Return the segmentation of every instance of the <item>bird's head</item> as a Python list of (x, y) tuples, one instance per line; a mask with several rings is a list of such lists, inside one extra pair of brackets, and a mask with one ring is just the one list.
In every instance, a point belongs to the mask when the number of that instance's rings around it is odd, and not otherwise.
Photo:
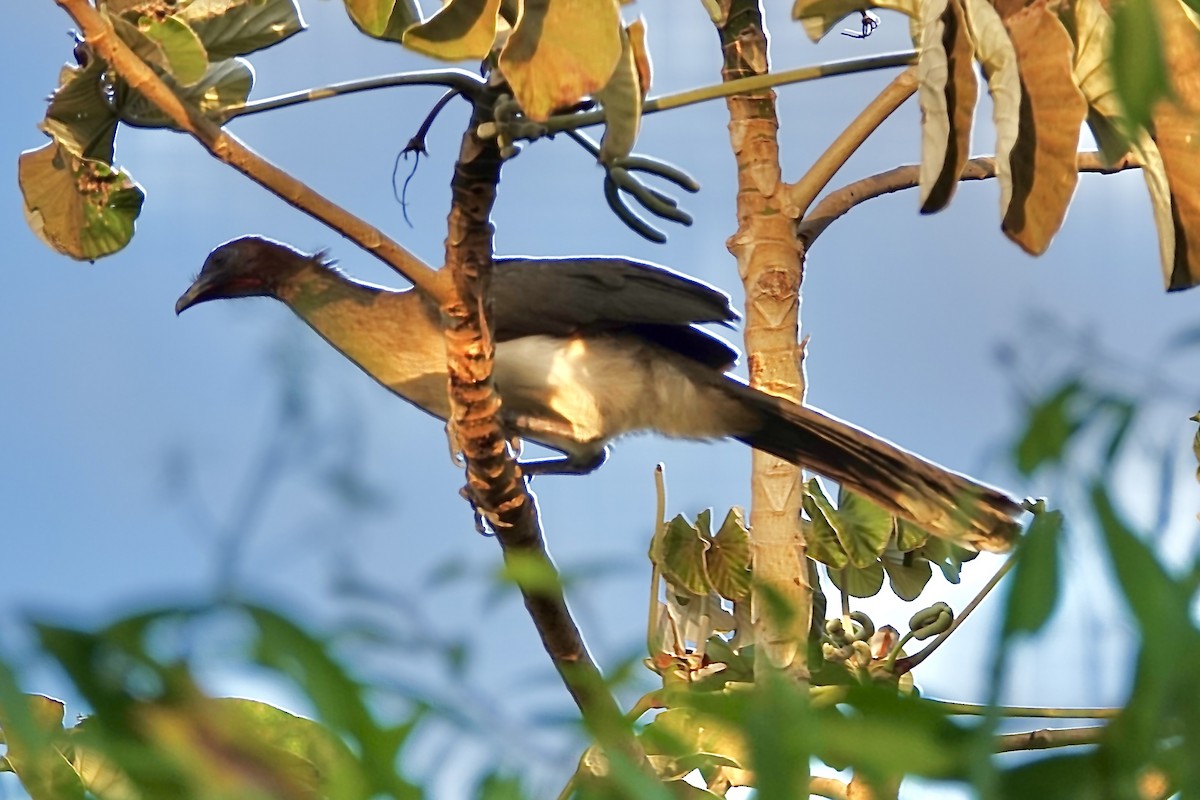
[(259, 296), (278, 297), (281, 289), (305, 269), (321, 261), (321, 256), (306, 254), (278, 241), (256, 236), (246, 236), (222, 243), (209, 254), (193, 283), (175, 304), (177, 314), (195, 305), (212, 300)]

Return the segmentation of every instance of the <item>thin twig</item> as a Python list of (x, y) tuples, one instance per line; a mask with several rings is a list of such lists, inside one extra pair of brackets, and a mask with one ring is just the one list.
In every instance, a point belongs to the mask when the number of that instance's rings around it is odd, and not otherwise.
[(896, 77), (838, 136), (835, 140), (798, 181), (787, 186), (789, 196), (799, 218), (804, 214), (817, 196), (852, 155), (879, 126), (909, 98), (916, 92), (918, 83), (915, 66), (910, 66)]
[[(904, 165), (848, 184), (826, 195), (809, 214), (797, 223), (797, 235), (807, 251), (829, 225), (863, 202), (882, 195), (917, 187), (920, 165)], [(1142, 167), (1141, 163), (1134, 155), (1129, 155), (1110, 165), (1104, 163), (1098, 152), (1080, 152), (1077, 158), (1078, 170), (1085, 173), (1109, 174)], [(993, 178), (996, 174), (994, 157), (979, 157), (967, 161), (959, 181), (975, 181)]]
[(848, 787), (846, 783), (834, 778), (819, 776), (811, 776), (808, 788), (810, 794), (834, 800), (848, 800)]
[(387, 264), (423, 291), (440, 302), (448, 296), (448, 286), (433, 269), (379, 230), (318, 193), (286, 172), (260, 157), (235, 137), (185, 103), (117, 36), (110, 23), (86, 0), (54, 0), (75, 22), (88, 42), (128, 84), (168, 117), (176, 127), (190, 134), (218, 160), (229, 165), (296, 208), (330, 227)]
[(1045, 729), (1027, 732), (998, 735), (995, 740), (995, 753), (1046, 749), (1095, 744), (1100, 741), (1106, 729), (1103, 725), (1090, 727), (1057, 729)]
[[(906, 66), (916, 61), (916, 51), (902, 51), (809, 66), (752, 76), (649, 99), (643, 105), (643, 115), (734, 96), (822, 78)], [(551, 117), (545, 124), (547, 134), (603, 123), (605, 118), (602, 108), (586, 112)]]
[(215, 116), (222, 123), (235, 118), (325, 99), (384, 88), (421, 85), (447, 87), (470, 98), (474, 98), (486, 81), (481, 77), (461, 69), (448, 69), (410, 72), (344, 82), (248, 102), (223, 109)]
[(900, 659), (896, 662), (895, 675), (902, 675), (911, 671), (936, 650), (967, 618), (995, 587), (1015, 564), (1015, 559), (1010, 557), (1005, 562), (972, 600), (954, 620), (946, 630), (940, 634), (927, 646), (916, 654)]
[(948, 713), (971, 716), (984, 716), (995, 715), (1003, 717), (1020, 718), (1089, 719), (1113, 719), (1120, 713), (1121, 709), (1117, 708), (1064, 708), (1005, 706), (989, 706), (985, 704), (974, 704), (940, 700), (933, 698), (925, 698)]

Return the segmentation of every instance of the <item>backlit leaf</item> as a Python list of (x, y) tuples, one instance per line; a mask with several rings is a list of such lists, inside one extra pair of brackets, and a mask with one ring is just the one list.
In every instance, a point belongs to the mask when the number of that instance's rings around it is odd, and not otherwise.
[(353, 23), (363, 32), (372, 37), (400, 42), (405, 30), (421, 21), (420, 13), (415, 0), (344, 0), (347, 11)]
[(839, 589), (853, 597), (865, 598), (872, 597), (881, 590), (884, 578), (884, 572), (882, 564), (877, 560), (864, 568), (856, 568), (851, 565), (839, 570), (829, 569), (829, 575), (832, 581)]
[(167, 70), (177, 84), (186, 87), (198, 82), (208, 69), (209, 61), (203, 45), (196, 33), (184, 22), (176, 17), (172, 16), (157, 20), (143, 17), (138, 23), (138, 29), (161, 47), (167, 62)]
[(969, 153), (972, 124), (978, 91), (973, 62), (974, 51), (961, 0), (932, 0), (921, 7), (921, 48), (917, 68), (918, 82), (918, 98), (922, 113), (922, 140), (919, 176), (920, 206), (922, 213), (933, 213), (945, 207), (955, 192)]
[(402, 43), (412, 50), (434, 57), (449, 61), (472, 60), (482, 60), (490, 53), (497, 33), (497, 15), (500, 8), (500, 0), (451, 0), (428, 20), (405, 30)]
[(705, 562), (705, 553), (710, 545), (708, 540), (680, 514), (668, 524), (660, 546), (662, 560), (659, 566), (665, 579), (673, 585), (685, 589), (695, 595), (707, 595), (710, 589)]
[(99, 161), (80, 159), (55, 141), (40, 148), (23, 153), (19, 158), (18, 173), (27, 221), (36, 234), (57, 251), (80, 260), (92, 260), (116, 252), (127, 245), (134, 232), (134, 222), (139, 214), (144, 197), (142, 190), (128, 175)]
[[(246, 101), (253, 86), (254, 73), (249, 63), (242, 58), (232, 58), (213, 63), (204, 77), (192, 86), (174, 89), (180, 98), (197, 107), (202, 113), (211, 114), (232, 106), (240, 105)], [(174, 127), (173, 122), (161, 111), (134, 91), (128, 91), (125, 104), (121, 108), (122, 117), (133, 124), (145, 127)], [(173, 85), (169, 76), (162, 76), (166, 84)]]
[(1004, 20), (1016, 53), (1021, 84), (1020, 125), (1016, 142), (1011, 152), (1012, 198), (1003, 217), (1002, 231), (1032, 256), (1043, 253), (1064, 220), (1078, 180), (1077, 155), (1080, 129), (1087, 115), (1087, 101), (1072, 79), (1073, 44), (1065, 28), (1056, 15), (1048, 10), (1045, 0), (1040, 0)]
[(834, 569), (839, 569), (849, 563), (849, 558), (838, 539), (833, 522), (836, 512), (817, 479), (813, 478), (805, 483), (805, 496), (803, 500), (803, 508), (810, 521), (806, 533), (808, 556)]
[(993, 105), (993, 120), (996, 131), (995, 159), (996, 173), (1000, 188), (1002, 215), (1006, 214), (1012, 194), (1012, 182), (1010, 155), (1016, 142), (1020, 123), (1021, 91), (1015, 50), (1003, 23), (994, 8), (985, 0), (964, 0), (969, 24), (975, 44), (976, 57), (982, 66)]
[(884, 553), (881, 562), (893, 591), (903, 601), (912, 601), (920, 595), (932, 576), (932, 569), (929, 561), (912, 554)]
[(1129, 150), (1129, 143), (1119, 129), (1121, 110), (1112, 77), (1109, 50), (1111, 39), (1111, 19), (1099, 0), (1074, 0), (1066, 17), (1075, 48), (1073, 75), (1089, 106), (1088, 123), (1104, 157), (1109, 162), (1115, 162)]
[(732, 600), (748, 599), (750, 593), (751, 563), (750, 542), (741, 509), (735, 507), (730, 510), (717, 533), (711, 541), (711, 547), (706, 554), (706, 567), (714, 590), (723, 597)]
[(849, 15), (856, 14), (864, 8), (880, 8), (897, 11), (906, 14), (910, 19), (910, 28), (914, 44), (920, 44), (918, 19), (921, 5), (917, 0), (879, 0), (865, 4), (859, 0), (796, 0), (792, 9), (792, 18), (801, 21), (808, 36), (814, 41), (820, 40)]
[(546, 120), (556, 109), (569, 106), (601, 89), (609, 82), (621, 54), (621, 25), (617, 3), (610, 0), (524, 0), (522, 16), (500, 55), (500, 66), (525, 114), (536, 121)]
[(894, 518), (889, 512), (861, 495), (842, 487), (839, 492), (838, 508), (834, 520), (834, 526), (841, 544), (849, 556), (851, 564), (860, 568), (866, 567), (877, 561), (886, 548), (894, 530)]
[(261, 50), (284, 40), (304, 29), (305, 25), (295, 0), (194, 0), (175, 15), (190, 26), (201, 40), (211, 60), (220, 60)]

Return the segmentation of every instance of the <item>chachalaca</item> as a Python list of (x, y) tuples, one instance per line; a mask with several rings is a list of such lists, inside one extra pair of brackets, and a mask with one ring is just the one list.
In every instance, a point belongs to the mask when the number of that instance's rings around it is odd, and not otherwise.
[[(527, 472), (590, 472), (605, 460), (607, 442), (628, 432), (653, 431), (673, 438), (710, 439), (729, 437), (832, 478), (936, 535), (979, 550), (1008, 550), (1017, 533), (1021, 506), (1006, 494), (945, 469), (821, 411), (758, 391), (727, 372), (739, 354), (730, 344), (695, 325), (702, 323), (730, 323), (739, 318), (724, 292), (665, 268), (620, 258), (496, 258), (491, 285), (491, 317), (495, 340), (494, 384), (502, 403), (502, 422), (508, 433), (562, 452), (566, 458), (523, 465)], [(397, 291), (353, 280), (319, 253), (312, 256), (270, 239), (246, 236), (220, 245), (208, 256), (197, 279), (176, 303), (176, 313), (209, 300), (254, 296), (274, 297), (286, 304), (327, 341), (387, 389), (443, 421), (449, 415), (446, 359), (439, 309), (417, 290)]]

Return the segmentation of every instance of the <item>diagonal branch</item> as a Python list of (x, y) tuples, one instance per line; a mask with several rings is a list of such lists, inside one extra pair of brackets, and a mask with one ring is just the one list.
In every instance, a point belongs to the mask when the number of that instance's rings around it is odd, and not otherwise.
[(191, 135), (218, 160), (232, 167), (296, 208), (327, 225), (386, 263), (424, 292), (441, 302), (447, 295), (448, 286), (437, 272), (378, 229), (362, 220), (255, 153), (235, 137), (182, 101), (116, 34), (109, 21), (86, 0), (54, 0), (76, 22), (90, 46), (134, 89), (165, 114), (180, 129)]
[[(797, 236), (807, 249), (835, 221), (863, 202), (882, 195), (916, 187), (919, 179), (919, 165), (905, 165), (851, 183), (826, 195), (809, 214), (797, 223)], [(1081, 152), (1076, 159), (1079, 172), (1109, 174), (1141, 167), (1141, 163), (1132, 153), (1112, 164), (1105, 164), (1098, 152)], [(990, 179), (996, 176), (994, 157), (978, 157), (968, 161), (959, 181), (974, 181)]]
[(804, 215), (817, 196), (852, 155), (883, 122), (916, 92), (918, 82), (915, 65), (909, 67), (897, 76), (841, 133), (829, 147), (797, 182), (787, 186), (790, 201), (796, 209), (797, 216)]
[(1059, 729), (1044, 729), (1026, 732), (998, 735), (995, 740), (994, 752), (999, 753), (1019, 751), (1049, 749), (1054, 748), (1094, 744), (1099, 743), (1106, 729), (1106, 726), (1090, 726), (1086, 727)]

